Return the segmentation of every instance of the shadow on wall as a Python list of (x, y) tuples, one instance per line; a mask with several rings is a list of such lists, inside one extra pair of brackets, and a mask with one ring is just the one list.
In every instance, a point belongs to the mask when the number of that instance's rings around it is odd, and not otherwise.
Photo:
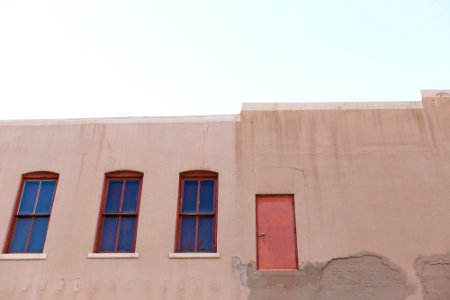
[(242, 286), (250, 289), (249, 300), (271, 300), (275, 299), (286, 300), (359, 300), (363, 299), (380, 300), (397, 300), (404, 299), (413, 292), (413, 287), (407, 284), (406, 275), (402, 270), (383, 257), (371, 254), (360, 254), (343, 258), (338, 258), (322, 263), (307, 263), (298, 270), (287, 270), (257, 271), (254, 263), (242, 264), (239, 257), (233, 257), (233, 271), (238, 277)]

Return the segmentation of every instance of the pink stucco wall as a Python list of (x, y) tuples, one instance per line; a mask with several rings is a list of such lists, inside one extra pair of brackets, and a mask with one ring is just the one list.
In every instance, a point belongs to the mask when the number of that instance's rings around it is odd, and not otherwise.
[[(392, 277), (396, 284), (379, 283), (378, 293), (361, 282), (352, 295), (385, 295), (385, 299), (438, 299), (438, 295), (425, 291), (438, 289), (431, 278), (450, 275), (450, 268), (435, 270), (429, 267), (435, 258), (449, 265), (450, 241), (450, 96), (428, 96), (416, 104), (378, 104), (356, 107), (349, 104), (321, 106), (269, 105), (245, 105), (239, 116), (36, 121), (0, 121), (0, 240), (4, 244), (22, 173), (45, 170), (60, 174), (44, 251), (48, 258), (41, 260), (10, 260), (4, 253), (0, 260), (0, 292), (3, 299), (315, 299), (332, 299), (329, 291), (336, 290), (334, 299), (345, 299), (345, 291), (334, 275), (359, 272), (361, 278)], [(169, 259), (174, 245), (179, 173), (187, 170), (211, 170), (219, 173), (218, 222), (218, 258)], [(88, 253), (93, 252), (104, 174), (116, 170), (136, 170), (144, 173), (136, 250), (138, 258), (87, 259)], [(299, 271), (288, 272), (280, 279), (251, 269), (256, 258), (255, 219), (255, 194), (294, 194), (299, 264)], [(379, 261), (397, 273), (393, 274), (380, 267), (378, 276), (371, 273)], [(318, 283), (309, 275), (308, 266), (324, 274)], [(447, 294), (445, 279), (439, 279), (440, 293)], [(292, 287), (286, 282), (294, 278), (301, 281)], [(301, 288), (304, 280), (311, 280), (311, 287)], [(343, 282), (351, 292), (353, 286)]]

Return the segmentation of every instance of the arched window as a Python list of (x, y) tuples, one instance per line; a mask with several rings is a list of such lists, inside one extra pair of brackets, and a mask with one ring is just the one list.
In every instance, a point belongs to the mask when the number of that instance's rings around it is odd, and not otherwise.
[(132, 171), (117, 171), (105, 174), (105, 180), (99, 218), (95, 251), (103, 253), (114, 252), (135, 252), (135, 247), (137, 228), (141, 189), (142, 185), (143, 173)]
[(176, 243), (176, 252), (217, 252), (216, 242), (217, 228), (217, 205), (218, 175), (216, 172), (206, 171), (190, 171), (180, 173), (177, 226)]
[(10, 228), (9, 234), (4, 252), (9, 253), (42, 253), (43, 249), (50, 217), (58, 179), (58, 173), (46, 172), (35, 172), (23, 174), (18, 195), (14, 209), (14, 213)]

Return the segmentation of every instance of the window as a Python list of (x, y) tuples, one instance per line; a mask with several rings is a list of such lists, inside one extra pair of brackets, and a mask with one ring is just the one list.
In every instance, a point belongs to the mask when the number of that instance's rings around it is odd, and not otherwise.
[(217, 205), (217, 173), (206, 171), (191, 171), (180, 173), (180, 180), (177, 227), (176, 244), (176, 252), (216, 252)]
[(58, 178), (58, 174), (47, 172), (36, 172), (23, 175), (20, 187), (19, 194), (15, 207), (7, 244), (6, 243), (5, 252), (10, 253), (42, 253), (46, 236), (50, 215)]
[(134, 252), (136, 238), (140, 196), (143, 174), (139, 172), (124, 171), (112, 172), (106, 174), (98, 228), (96, 247), (96, 252)]

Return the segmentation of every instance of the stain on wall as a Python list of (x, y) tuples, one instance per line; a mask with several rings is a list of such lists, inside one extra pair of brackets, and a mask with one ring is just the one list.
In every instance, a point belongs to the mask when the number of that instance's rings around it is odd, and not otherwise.
[(423, 295), (423, 300), (446, 300), (450, 298), (450, 254), (445, 255), (437, 255), (424, 257), (420, 257), (416, 260), (415, 265), (416, 272), (422, 283)]
[(377, 300), (396, 300), (405, 299), (414, 290), (406, 281), (406, 275), (403, 271), (383, 257), (371, 254), (361, 254), (348, 257), (333, 259), (327, 262), (317, 263), (306, 263), (297, 270), (286, 270), (260, 271), (256, 270), (256, 263), (242, 264), (240, 258), (233, 256), (233, 270), (238, 277), (242, 286), (250, 289), (249, 300), (270, 300), (274, 299), (287, 300), (299, 299), (304, 300), (360, 300), (364, 299)]

